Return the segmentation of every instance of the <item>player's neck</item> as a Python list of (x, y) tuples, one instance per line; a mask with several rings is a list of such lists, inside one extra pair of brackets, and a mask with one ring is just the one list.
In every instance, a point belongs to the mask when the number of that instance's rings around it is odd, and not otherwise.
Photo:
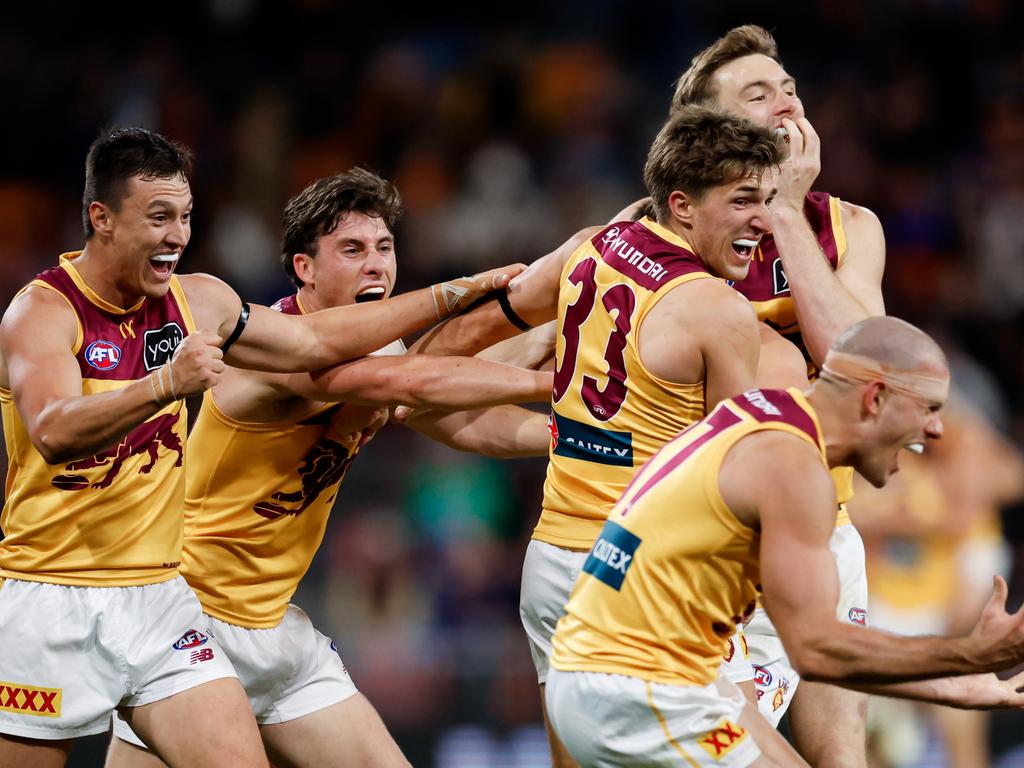
[(86, 245), (81, 254), (72, 261), (72, 265), (89, 288), (100, 298), (116, 307), (127, 309), (135, 305), (145, 296), (136, 289), (127, 289), (117, 281), (118, 268), (112, 252), (99, 243), (89, 241)]
[(842, 411), (842, 401), (835, 397), (835, 393), (827, 390), (816, 380), (806, 392), (806, 397), (818, 418), (826, 448), (826, 459), (829, 467), (848, 466), (854, 454), (854, 426), (848, 414)]

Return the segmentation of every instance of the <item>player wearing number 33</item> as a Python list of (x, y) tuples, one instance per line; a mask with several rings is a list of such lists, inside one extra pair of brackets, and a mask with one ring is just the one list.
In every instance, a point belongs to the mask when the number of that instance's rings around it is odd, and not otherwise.
[[(435, 354), (468, 353), (515, 332), (514, 325), (535, 325), (559, 318), (551, 420), (552, 444), (541, 515), (525, 557), (520, 608), (543, 693), (552, 635), (580, 568), (614, 505), (640, 466), (679, 431), (700, 419), (715, 403), (752, 387), (759, 372), (759, 330), (753, 307), (723, 279), (743, 280), (760, 238), (770, 230), (768, 205), (773, 194), (773, 175), (785, 152), (780, 138), (744, 119), (692, 106), (673, 115), (654, 141), (643, 173), (656, 210), (656, 217), (586, 229), (532, 265), (510, 285), (505, 311), (491, 303), (447, 323), (423, 345)], [(800, 370), (804, 363), (795, 347), (779, 340)], [(553, 742), (555, 761), (564, 757)]]

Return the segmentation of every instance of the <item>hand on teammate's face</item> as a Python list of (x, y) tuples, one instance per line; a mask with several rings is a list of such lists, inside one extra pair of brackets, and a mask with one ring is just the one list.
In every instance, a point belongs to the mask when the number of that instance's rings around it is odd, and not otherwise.
[(783, 118), (782, 124), (789, 148), (789, 155), (782, 165), (776, 177), (777, 193), (773, 206), (789, 205), (802, 210), (804, 199), (810, 190), (820, 172), (820, 140), (809, 121), (804, 116), (795, 119)]
[(171, 366), (173, 377), (174, 394), (180, 398), (201, 393), (215, 385), (226, 367), (223, 361), (223, 353), (220, 347), (222, 341), (218, 334), (209, 330), (199, 330), (186, 337), (177, 347), (172, 357)]

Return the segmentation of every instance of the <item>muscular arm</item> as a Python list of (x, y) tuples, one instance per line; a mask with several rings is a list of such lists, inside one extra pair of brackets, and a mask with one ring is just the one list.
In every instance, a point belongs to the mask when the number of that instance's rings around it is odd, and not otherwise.
[[(238, 367), (279, 372), (318, 370), (366, 354), (456, 312), (495, 287), (504, 287), (509, 277), (517, 273), (518, 267), (507, 267), (470, 278), (434, 286), (377, 302), (337, 307), (302, 316), (289, 316), (258, 306), (253, 306), (248, 324), (228, 353), (227, 362)], [(233, 332), (241, 307), (241, 300), (226, 284), (208, 275), (185, 275), (180, 278), (199, 327), (215, 329), (224, 340)]]
[(832, 271), (801, 209), (781, 205), (773, 206), (773, 235), (784, 266), (802, 335), (813, 361), (820, 366), (835, 339), (851, 325), (867, 317), (884, 314), (881, 284), (885, 255), (884, 237), (877, 217), (867, 209), (843, 204), (843, 219), (848, 245), (847, 252), (837, 270)]
[(500, 458), (511, 458), (537, 456), (547, 456), (550, 443), (550, 434), (547, 427), (547, 415), (511, 405), (506, 405), (480, 410), (449, 413), (429, 413), (409, 419), (406, 424), (417, 431), (454, 449)]
[(404, 405), (417, 408), (457, 409), (476, 408), (506, 403), (545, 402), (549, 399), (553, 375), (472, 358), (406, 355), (401, 356), (367, 357), (312, 374), (293, 374), (282, 378), (282, 388), (287, 394), (320, 401), (343, 401), (363, 405)]
[[(967, 637), (899, 637), (837, 621), (835, 614), (839, 583), (828, 542), (834, 525), (835, 487), (812, 446), (790, 435), (769, 431), (742, 440), (730, 453), (719, 477), (725, 503), (741, 517), (753, 509), (761, 527), (761, 574), (765, 606), (796, 669), (808, 679), (852, 687), (994, 671), (1012, 666), (1024, 657), (1024, 613), (1010, 615), (1005, 612), (1006, 586), (1001, 579), (975, 630)], [(927, 686), (901, 688), (903, 695), (925, 697), (931, 695)], [(756, 461), (757, 456), (772, 456), (772, 462)]]
[(0, 346), (13, 398), (33, 445), (48, 463), (57, 464), (88, 456), (110, 446), (162, 408), (157, 403), (148, 377), (111, 392), (84, 395), (80, 369), (72, 351), (77, 332), (75, 316), (65, 300), (54, 291), (31, 286), (11, 304), (0, 325)]
[[(561, 274), (570, 255), (601, 228), (595, 227), (577, 233), (557, 249), (531, 264), (524, 272), (513, 280), (507, 290), (508, 300), (515, 313), (533, 328), (556, 318)], [(439, 355), (472, 354), (519, 333), (519, 329), (507, 319), (497, 301), (488, 301), (468, 313), (455, 317), (430, 331), (412, 346), (411, 351)]]
[(867, 317), (884, 314), (881, 286), (885, 255), (884, 239), (878, 219), (869, 210), (847, 204), (842, 204), (842, 216), (848, 247), (842, 262), (833, 273), (804, 215), (804, 200), (820, 170), (820, 141), (809, 121), (801, 117), (798, 121), (783, 120), (789, 138), (790, 154), (776, 178), (778, 192), (772, 210), (772, 233), (784, 266), (802, 335), (813, 362), (819, 367), (835, 339), (851, 325)]

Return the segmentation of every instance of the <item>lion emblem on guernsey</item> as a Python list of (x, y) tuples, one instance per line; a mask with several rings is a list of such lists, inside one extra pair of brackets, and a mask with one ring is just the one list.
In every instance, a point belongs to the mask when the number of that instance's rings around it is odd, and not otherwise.
[[(288, 493), (276, 492), (269, 499), (256, 504), (253, 508), (256, 513), (268, 519), (275, 519), (284, 515), (296, 516), (301, 514), (313, 504), (325, 490), (341, 482), (355, 455), (339, 442), (324, 438), (314, 445), (304, 459), (298, 470), (301, 486), (300, 490)], [(332, 496), (328, 503), (334, 500)]]
[[(117, 446), (84, 459), (69, 463), (64, 467), (68, 473), (55, 476), (51, 481), (53, 486), (62, 490), (79, 491), (88, 488), (101, 489), (109, 487), (119, 474), (125, 462), (132, 457), (148, 454), (150, 461), (138, 469), (138, 474), (147, 474), (152, 471), (160, 457), (160, 448), (167, 452), (174, 452), (178, 455), (173, 467), (181, 467), (183, 462), (183, 447), (181, 439), (175, 429), (181, 412), (173, 414), (161, 416), (144, 423), (128, 434)], [(89, 478), (78, 472), (106, 466), (106, 472), (97, 480), (90, 482)]]

